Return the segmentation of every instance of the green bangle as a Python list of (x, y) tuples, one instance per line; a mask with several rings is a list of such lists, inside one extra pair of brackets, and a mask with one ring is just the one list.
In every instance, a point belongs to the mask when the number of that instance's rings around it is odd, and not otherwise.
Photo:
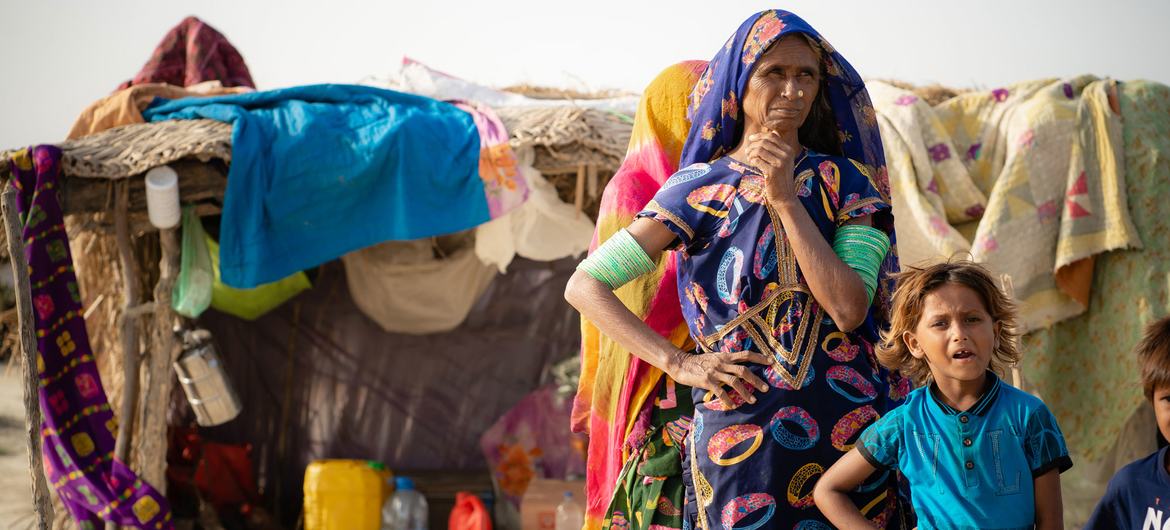
[(863, 225), (846, 225), (839, 228), (836, 232), (832, 246), (834, 251), (843, 262), (858, 272), (865, 286), (869, 302), (872, 303), (877, 287), (877, 280), (881, 265), (890, 247), (889, 237), (883, 232), (875, 228)]
[(626, 229), (622, 229), (599, 247), (588, 257), (578, 265), (577, 269), (582, 270), (614, 290), (645, 274), (654, 271), (656, 265), (633, 237)]

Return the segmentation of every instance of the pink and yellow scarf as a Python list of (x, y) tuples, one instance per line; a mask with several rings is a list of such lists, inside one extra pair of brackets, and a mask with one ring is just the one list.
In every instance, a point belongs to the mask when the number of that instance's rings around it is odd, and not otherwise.
[[(636, 427), (652, 403), (649, 398), (663, 375), (662, 371), (641, 360), (603, 334), (589, 321), (582, 319), (582, 373), (572, 415), (572, 430), (590, 434), (586, 481), (586, 528), (596, 528), (604, 516), (624, 461), (630, 455), (630, 443), (637, 440)], [(629, 225), (669, 177), (677, 170), (680, 156), (690, 125), (686, 115), (689, 95), (707, 64), (703, 61), (687, 61), (666, 68), (646, 87), (639, 105), (627, 154), (622, 166), (604, 190), (591, 251), (617, 232)], [(655, 271), (619, 288), (615, 293), (626, 306), (657, 332), (682, 348), (691, 347), (688, 329), (682, 317), (676, 282), (677, 263), (672, 253), (667, 252), (659, 259)]]

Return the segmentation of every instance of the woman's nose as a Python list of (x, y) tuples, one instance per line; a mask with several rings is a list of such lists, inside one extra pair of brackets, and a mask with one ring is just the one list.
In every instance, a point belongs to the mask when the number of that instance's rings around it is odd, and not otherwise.
[(781, 89), (783, 97), (790, 100), (799, 98), (798, 93), (799, 88), (794, 80), (789, 79), (781, 81)]

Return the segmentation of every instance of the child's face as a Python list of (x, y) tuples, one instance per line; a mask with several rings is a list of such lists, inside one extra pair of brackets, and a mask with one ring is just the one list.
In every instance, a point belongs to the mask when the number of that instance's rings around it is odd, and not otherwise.
[(939, 287), (925, 297), (922, 314), (913, 332), (906, 332), (903, 338), (915, 358), (925, 358), (936, 381), (978, 381), (984, 377), (994, 349), (997, 324), (988, 313), (981, 298), (974, 290), (958, 284), (948, 283)]
[(1161, 433), (1165, 439), (1170, 440), (1170, 386), (1161, 386), (1154, 389), (1153, 397), (1153, 405), (1155, 412), (1156, 422)]

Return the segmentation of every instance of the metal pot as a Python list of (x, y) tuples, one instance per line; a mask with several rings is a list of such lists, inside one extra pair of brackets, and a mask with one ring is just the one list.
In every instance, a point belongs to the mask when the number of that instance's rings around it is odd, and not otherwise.
[(222, 424), (233, 419), (240, 413), (242, 406), (224, 370), (211, 338), (210, 331), (198, 329), (184, 333), (184, 351), (173, 365), (188, 400), (196, 415), (198, 424), (202, 426), (214, 426)]

